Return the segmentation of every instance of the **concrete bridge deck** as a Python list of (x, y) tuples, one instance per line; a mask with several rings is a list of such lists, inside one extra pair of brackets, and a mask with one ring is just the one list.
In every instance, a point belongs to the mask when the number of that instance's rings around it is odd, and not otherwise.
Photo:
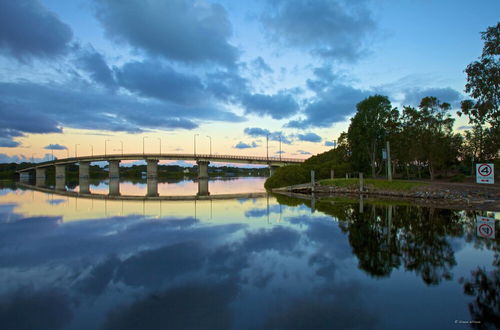
[(293, 158), (289, 158), (249, 156), (197, 154), (177, 154), (134, 153), (130, 154), (113, 154), (99, 155), (72, 157), (37, 163), (36, 165), (16, 171), (19, 173), (52, 166), (57, 165), (65, 165), (74, 164), (82, 162), (119, 161), (132, 160), (179, 160), (203, 162), (213, 162), (236, 163), (248, 164), (265, 165), (277, 167), (287, 165), (304, 163), (304, 159)]

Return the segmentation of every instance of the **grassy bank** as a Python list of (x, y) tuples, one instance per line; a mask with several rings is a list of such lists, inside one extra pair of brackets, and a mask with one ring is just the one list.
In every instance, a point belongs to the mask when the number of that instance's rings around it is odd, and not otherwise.
[[(389, 181), (381, 179), (365, 179), (363, 184), (369, 188), (379, 190), (402, 191), (410, 191), (418, 187), (424, 186), (429, 184), (422, 182), (398, 180)], [(325, 186), (333, 186), (345, 188), (354, 188), (359, 186), (359, 179), (328, 179), (319, 181), (319, 184)]]

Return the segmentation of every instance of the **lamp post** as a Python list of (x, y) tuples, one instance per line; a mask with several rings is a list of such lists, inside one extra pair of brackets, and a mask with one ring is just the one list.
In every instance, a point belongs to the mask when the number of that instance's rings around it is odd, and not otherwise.
[(31, 160), (32, 158), (32, 163), (34, 163), (34, 155), (36, 154), (32, 154)]
[(93, 156), (93, 145), (89, 145), (91, 144), (88, 145), (91, 147), (91, 156)]
[(148, 136), (144, 137), (143, 138), (143, 155), (145, 155), (145, 140), (147, 137)]
[(54, 161), (54, 150), (55, 149), (51, 148), (52, 157), (52, 161)]
[(75, 144), (75, 158), (77, 158), (77, 146), (81, 144)]
[(124, 147), (123, 149), (123, 141), (120, 141), (121, 145), (121, 150), (122, 158), (124, 153), (123, 151)]
[(105, 141), (105, 156), (107, 156), (107, 142), (111, 140), (107, 139)]
[(199, 136), (199, 134), (194, 134), (194, 155), (196, 158), (196, 136)]
[(210, 145), (210, 150), (209, 148), (210, 152), (210, 158), (212, 154), (212, 140), (211, 136), (207, 136), (208, 139), (209, 137)]
[(269, 139), (269, 134), (267, 134), (266, 137), (266, 156), (268, 162), (269, 160), (269, 145), (268, 147)]
[(279, 158), (281, 162), (281, 153), (282, 155), (281, 146), (281, 133), (279, 136)]
[(162, 152), (161, 143), (161, 138), (158, 138), (159, 142), (159, 151), (160, 151), (159, 153), (160, 157)]

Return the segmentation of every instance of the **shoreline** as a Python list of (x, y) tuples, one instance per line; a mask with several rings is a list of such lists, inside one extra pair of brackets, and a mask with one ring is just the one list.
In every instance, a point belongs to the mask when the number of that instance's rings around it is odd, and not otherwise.
[(311, 199), (313, 195), (317, 199), (340, 197), (349, 197), (359, 199), (362, 195), (365, 201), (374, 200), (385, 200), (410, 202), (414, 204), (422, 206), (444, 208), (468, 210), (476, 210), (500, 212), (500, 187), (496, 186), (478, 186), (455, 183), (432, 182), (434, 183), (425, 182), (425, 185), (407, 191), (384, 189), (377, 189), (366, 185), (361, 192), (358, 187), (341, 187), (330, 185), (325, 185), (315, 184), (313, 193), (311, 184), (306, 184), (290, 186), (272, 189), (272, 192), (293, 197), (304, 199)]

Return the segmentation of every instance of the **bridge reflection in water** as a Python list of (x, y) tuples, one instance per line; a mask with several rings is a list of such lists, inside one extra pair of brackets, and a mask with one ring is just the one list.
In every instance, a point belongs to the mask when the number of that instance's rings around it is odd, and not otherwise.
[(268, 194), (265, 192), (234, 193), (219, 194), (211, 195), (209, 191), (209, 182), (208, 178), (197, 180), (198, 192), (196, 195), (159, 195), (158, 188), (159, 183), (157, 179), (147, 179), (147, 185), (146, 194), (141, 196), (135, 195), (124, 195), (120, 193), (120, 178), (109, 179), (109, 189), (108, 194), (96, 193), (92, 193), (90, 189), (90, 184), (89, 180), (80, 178), (79, 185), (79, 191), (67, 190), (65, 185), (61, 182), (56, 181), (55, 188), (41, 186), (38, 181), (35, 185), (23, 180), (17, 184), (21, 188), (52, 194), (55, 194), (63, 196), (76, 197), (98, 199), (125, 200), (195, 200), (200, 199), (204, 200), (219, 199), (252, 198), (264, 197)]

